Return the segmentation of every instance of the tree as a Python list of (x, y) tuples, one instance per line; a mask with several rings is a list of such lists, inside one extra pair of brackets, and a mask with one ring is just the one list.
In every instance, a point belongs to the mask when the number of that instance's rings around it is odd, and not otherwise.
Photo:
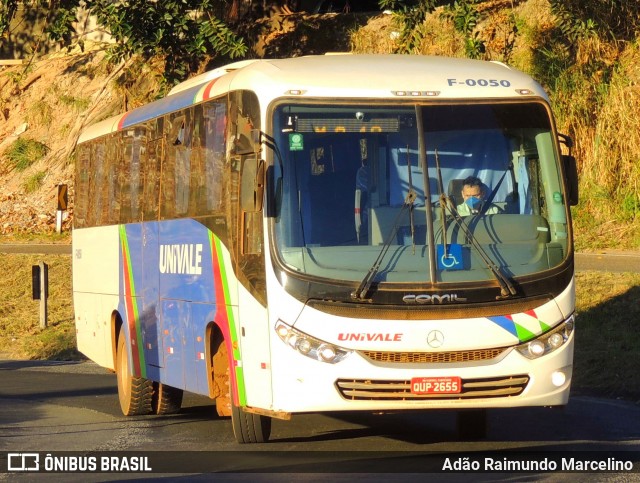
[(11, 21), (14, 16), (17, 9), (17, 0), (0, 0), (0, 37), (4, 36), (4, 34), (8, 31)]
[[(248, 49), (244, 41), (222, 20), (230, 6), (228, 0), (132, 0), (115, 2), (111, 0), (34, 0), (27, 8), (44, 8), (47, 12), (46, 32), (52, 40), (68, 41), (74, 32), (72, 24), (75, 20), (78, 8), (83, 5), (112, 36), (117, 42), (107, 51), (113, 60), (118, 61), (139, 54), (145, 61), (159, 55), (165, 62), (163, 77), (167, 84), (172, 85), (181, 80), (190, 72), (196, 71), (205, 56), (222, 56), (231, 59), (244, 56)], [(17, 0), (0, 0), (0, 35), (5, 32), (16, 10)]]
[(428, 14), (432, 12), (437, 6), (453, 4), (453, 0), (379, 0), (380, 8), (389, 10), (393, 12), (402, 27), (399, 40), (400, 50), (403, 53), (411, 53), (418, 47), (421, 40), (421, 33), (419, 28), (424, 22)]
[(137, 54), (147, 60), (159, 55), (165, 59), (164, 79), (169, 84), (173, 84), (182, 79), (189, 73), (197, 69), (204, 55), (224, 56), (232, 59), (246, 55), (247, 45), (215, 14), (225, 2), (206, 0), (159, 0), (153, 3), (146, 0), (130, 0), (124, 3), (107, 0), (88, 0), (92, 13), (96, 15), (99, 22), (106, 27), (118, 43), (109, 51), (114, 59), (119, 60)]

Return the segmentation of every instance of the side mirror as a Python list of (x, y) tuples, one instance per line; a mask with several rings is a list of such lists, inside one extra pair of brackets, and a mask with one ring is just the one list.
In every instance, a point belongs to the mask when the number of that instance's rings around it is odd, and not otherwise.
[(574, 156), (570, 155), (561, 155), (565, 176), (565, 187), (568, 199), (569, 206), (574, 206), (578, 204), (579, 199), (578, 178), (576, 160)]
[(247, 157), (242, 161), (240, 191), (240, 201), (241, 209), (247, 213), (252, 213), (261, 211), (263, 202), (265, 179), (265, 162), (255, 157)]

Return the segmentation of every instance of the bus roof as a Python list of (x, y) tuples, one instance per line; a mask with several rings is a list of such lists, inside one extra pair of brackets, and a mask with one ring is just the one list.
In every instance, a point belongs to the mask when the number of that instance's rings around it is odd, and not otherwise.
[(464, 59), (417, 55), (373, 54), (359, 55), (345, 54), (311, 56), (283, 59), (269, 59), (241, 61), (214, 70), (188, 80), (174, 87), (167, 97), (98, 123), (86, 129), (79, 138), (80, 143), (192, 105), (221, 95), (230, 90), (246, 89), (253, 90), (264, 104), (281, 97), (311, 98), (394, 99), (408, 98), (419, 99), (498, 99), (530, 97), (549, 99), (541, 86), (529, 76), (501, 63)]

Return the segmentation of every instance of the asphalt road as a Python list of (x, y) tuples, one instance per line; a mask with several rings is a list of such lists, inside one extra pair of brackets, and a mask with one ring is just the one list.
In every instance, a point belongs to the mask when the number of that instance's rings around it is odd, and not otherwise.
[(0, 244), (0, 253), (10, 253), (33, 254), (71, 254), (72, 247), (68, 244), (34, 244), (30, 243), (12, 244)]
[[(138, 455), (149, 454), (154, 466), (166, 469), (169, 464), (172, 472), (205, 474), (211, 471), (220, 472), (235, 481), (241, 473), (252, 476), (242, 481), (256, 481), (256, 474), (293, 473), (304, 475), (306, 481), (332, 481), (337, 478), (308, 479), (314, 474), (352, 472), (349, 481), (369, 475), (368, 481), (415, 481), (415, 474), (431, 470), (434, 463), (440, 468), (444, 460), (477, 459), (486, 454), (501, 458), (531, 457), (613, 458), (632, 461), (636, 473), (618, 475), (630, 481), (639, 476), (640, 466), (640, 406), (631, 403), (575, 396), (564, 409), (536, 408), (489, 410), (488, 438), (478, 441), (460, 440), (455, 429), (455, 413), (441, 411), (401, 412), (382, 414), (343, 412), (339, 413), (295, 415), (291, 421), (274, 420), (270, 443), (243, 446), (235, 443), (229, 419), (217, 417), (213, 404), (206, 398), (187, 394), (181, 413), (168, 416), (123, 417), (118, 407), (115, 376), (89, 362), (0, 361), (0, 458), (10, 452), (71, 452), (76, 455), (92, 452), (125, 452)], [(495, 474), (464, 474), (450, 475), (456, 481), (496, 481)], [(590, 475), (582, 474), (575, 481), (605, 481), (614, 475), (596, 472)], [(57, 481), (90, 481), (86, 474), (77, 480), (61, 474)], [(550, 481), (574, 481), (575, 474), (568, 473), (571, 478), (555, 478)], [(97, 480), (115, 479), (115, 475), (103, 474)]]
[[(487, 454), (518, 458), (545, 458), (549, 455), (567, 455), (579, 458), (626, 458), (633, 462), (635, 473), (526, 473), (522, 477), (552, 481), (640, 481), (640, 406), (625, 402), (573, 396), (565, 409), (532, 408), (489, 411), (488, 437), (481, 441), (460, 440), (455, 429), (455, 414), (441, 411), (382, 414), (342, 413), (297, 415), (289, 422), (274, 420), (270, 443), (246, 446), (235, 443), (230, 421), (217, 416), (210, 399), (186, 394), (182, 412), (172, 416), (126, 418), (121, 415), (117, 399), (115, 376), (90, 362), (0, 361), (0, 481), (94, 481), (123, 480), (123, 474), (5, 474), (7, 454), (17, 452), (69, 452), (73, 455), (91, 452), (125, 452), (136, 455), (151, 451), (154, 466), (160, 465), (164, 471), (153, 476), (188, 481), (209, 481), (209, 472), (217, 472), (215, 481), (281, 481), (295, 474), (294, 481), (417, 481), (448, 457), (453, 461), (473, 461)], [(640, 253), (613, 253), (576, 254), (576, 269), (618, 272), (640, 272)], [(438, 473), (436, 479), (450, 481), (514, 481), (514, 474), (500, 473)], [(0, 245), (0, 252), (71, 254), (70, 245), (22, 245)], [(149, 479), (150, 474), (127, 474), (126, 479)]]

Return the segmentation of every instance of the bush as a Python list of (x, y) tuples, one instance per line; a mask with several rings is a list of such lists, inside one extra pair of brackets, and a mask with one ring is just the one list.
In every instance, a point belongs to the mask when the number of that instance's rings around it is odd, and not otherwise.
[(28, 193), (32, 193), (38, 190), (42, 185), (47, 173), (46, 171), (41, 171), (36, 173), (28, 178), (23, 184), (23, 189)]
[(606, 38), (618, 40), (634, 40), (640, 31), (640, 2), (636, 0), (575, 0), (571, 2), (564, 0), (550, 0), (552, 10), (559, 20), (559, 24), (567, 37), (573, 41), (591, 33), (595, 33)]
[(16, 170), (23, 171), (44, 157), (50, 149), (46, 145), (36, 140), (25, 138), (18, 138), (8, 149), (5, 154), (14, 166)]

